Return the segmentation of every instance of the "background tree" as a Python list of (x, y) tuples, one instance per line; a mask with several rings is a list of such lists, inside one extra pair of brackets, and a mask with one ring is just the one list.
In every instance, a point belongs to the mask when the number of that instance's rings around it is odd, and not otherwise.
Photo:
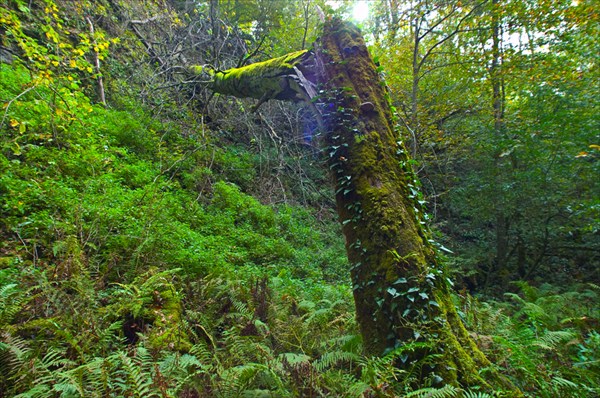
[[(589, 29), (580, 17), (588, 12), (585, 5), (555, 4), (552, 13), (548, 14), (549, 4), (542, 2), (532, 3), (509, 2), (501, 4), (493, 3), (481, 17), (488, 18), (490, 29), (480, 31), (478, 36), (462, 36), (468, 48), (479, 49), (490, 76), (486, 80), (490, 111), (479, 112), (464, 120), (473, 129), (472, 122), (481, 121), (483, 130), (462, 142), (471, 144), (464, 149), (477, 156), (463, 156), (460, 175), (466, 175), (465, 182), (470, 180), (470, 173), (464, 174), (467, 169), (476, 170), (479, 177), (470, 182), (465, 191), (459, 183), (456, 197), (450, 192), (452, 203), (470, 203), (475, 210), (483, 201), (489, 204), (469, 217), (482, 228), (478, 232), (473, 231), (471, 237), (481, 247), (494, 248), (494, 257), (480, 258), (485, 284), (498, 286), (511, 280), (545, 275), (542, 269), (555, 266), (563, 261), (550, 253), (566, 253), (553, 247), (568, 246), (569, 236), (560, 232), (559, 221), (571, 219), (569, 208), (580, 202), (581, 195), (572, 190), (598, 166), (578, 161), (577, 154), (593, 140), (588, 129), (578, 126), (577, 120), (591, 121), (587, 114), (588, 106), (581, 108), (581, 114), (573, 108), (580, 100), (568, 96), (581, 94), (583, 98), (589, 98), (584, 87), (577, 93), (573, 86), (563, 92), (559, 76), (578, 74), (584, 81), (593, 75), (595, 61), (581, 59), (577, 54), (577, 46), (569, 47), (563, 40), (570, 36), (552, 32), (558, 19), (563, 19), (571, 27), (570, 33)], [(480, 163), (467, 160), (477, 158), (482, 151), (488, 155), (490, 162)], [(598, 261), (595, 256), (584, 255), (584, 263)], [(552, 64), (557, 73), (549, 73), (544, 64)], [(597, 239), (592, 232), (585, 239), (588, 244)], [(493, 226), (494, 233), (487, 235), (485, 225)], [(524, 109), (535, 109), (535, 115), (524, 113)], [(594, 188), (595, 182), (588, 180), (583, 184)], [(536, 106), (523, 107), (523, 101)], [(458, 127), (458, 121), (445, 125)], [(489, 214), (496, 214), (496, 220), (490, 219)], [(557, 195), (539, 194), (551, 191)], [(477, 63), (466, 63), (476, 68)], [(483, 103), (478, 109), (485, 110)]]
[[(412, 16), (413, 25), (398, 25), (399, 29), (391, 29), (394, 12), (382, 6), (379, 25), (372, 27), (381, 39), (375, 50), (385, 69), (406, 71), (387, 77), (402, 120), (419, 138), (419, 172), (430, 201), (429, 208), (439, 225), (454, 241), (450, 245), (458, 250), (460, 257), (457, 262), (471, 287), (475, 284), (500, 286), (514, 279), (534, 277), (535, 273), (523, 269), (541, 269), (559, 260), (552, 253), (568, 254), (563, 251), (550, 249), (553, 245), (569, 247), (596, 247), (594, 232), (585, 235), (583, 245), (562, 244), (558, 226), (559, 220), (575, 219), (560, 210), (544, 214), (549, 209), (565, 209), (566, 202), (579, 203), (579, 194), (568, 193), (581, 182), (575, 175), (589, 175), (596, 167), (590, 157), (594, 152), (585, 150), (594, 139), (589, 135), (593, 130), (576, 128), (577, 120), (589, 120), (587, 110), (596, 106), (588, 102), (566, 127), (557, 109), (569, 109), (580, 101), (574, 97), (569, 101), (565, 96), (581, 94), (581, 98), (590, 98), (582, 85), (579, 92), (571, 82), (568, 90), (559, 89), (559, 81), (575, 74), (583, 85), (595, 72), (596, 58), (580, 58), (578, 45), (570, 46), (575, 35), (590, 33), (591, 26), (583, 16), (594, 18), (587, 3), (507, 2), (437, 4), (435, 14), (430, 3), (394, 3), (397, 12)], [(560, 181), (566, 184), (563, 189), (555, 189), (556, 196), (547, 203), (537, 193)], [(525, 117), (523, 103), (526, 98), (536, 103), (537, 120)], [(422, 66), (421, 75), (415, 75), (411, 55), (421, 54)], [(417, 102), (418, 135), (411, 124), (415, 90)], [(415, 52), (415, 31), (428, 32), (421, 40), (423, 50)], [(583, 249), (586, 264), (596, 263), (598, 257)], [(575, 157), (580, 151), (588, 152), (587, 163), (579, 162)], [(385, 34), (398, 38), (386, 44)], [(555, 129), (568, 135), (559, 137), (551, 132)], [(575, 139), (577, 149), (565, 149)], [(551, 65), (557, 73), (550, 73), (544, 65)], [(562, 95), (565, 100), (560, 105), (554, 100)], [(536, 229), (535, 225), (549, 225), (546, 233), (546, 228)], [(542, 116), (553, 123), (540, 123)], [(556, 95), (553, 100), (547, 94), (553, 91)], [(594, 186), (595, 182), (588, 180), (585, 185)], [(581, 43), (588, 43), (588, 39), (582, 37)], [(414, 20), (421, 23), (416, 29)]]

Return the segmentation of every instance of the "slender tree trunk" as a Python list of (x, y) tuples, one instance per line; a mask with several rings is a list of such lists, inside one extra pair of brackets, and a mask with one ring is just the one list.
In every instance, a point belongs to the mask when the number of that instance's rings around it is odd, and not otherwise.
[(309, 9), (311, 4), (309, 0), (304, 4), (303, 2), (302, 7), (303, 5), (304, 20), (303, 37), (302, 42), (301, 49), (304, 50), (306, 46), (306, 40), (307, 38), (310, 19)]
[[(492, 59), (490, 69), (490, 77), (492, 88), (492, 103), (493, 123), (494, 137), (500, 142), (504, 132), (504, 96), (502, 72), (501, 30), (500, 15), (500, 0), (492, 0)], [(508, 259), (509, 247), (509, 242), (510, 220), (501, 204), (497, 202), (496, 209), (496, 223), (495, 228), (496, 252), (492, 272), (497, 273), (500, 269), (505, 268)], [(502, 163), (501, 154), (502, 148), (498, 147), (497, 151), (493, 154), (494, 158), (495, 175), (494, 188), (497, 193), (495, 196), (496, 201), (502, 198), (501, 187), (503, 178), (501, 169)]]
[[(98, 88), (97, 89), (100, 101), (106, 108), (107, 105), (106, 100), (103, 80), (102, 75), (100, 69), (100, 56), (98, 51), (94, 49), (94, 66), (97, 77)], [(94, 26), (90, 17), (86, 16), (85, 18), (88, 24), (90, 33), (90, 37), (91, 37), (95, 46), (96, 43), (94, 31)]]
[(415, 16), (414, 20), (412, 64), (412, 80), (411, 95), (410, 99), (411, 103), (410, 127), (413, 133), (411, 149), (411, 154), (413, 158), (417, 156), (418, 148), (418, 142), (420, 138), (420, 131), (418, 109), (420, 70), (420, 53), (421, 37), (419, 17)]

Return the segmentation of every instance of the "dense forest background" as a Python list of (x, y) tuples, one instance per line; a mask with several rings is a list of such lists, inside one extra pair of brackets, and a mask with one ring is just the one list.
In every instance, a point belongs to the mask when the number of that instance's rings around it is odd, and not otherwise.
[(357, 18), (388, 88), (401, 140), (412, 155), (411, 165), (419, 180), (412, 192), (426, 211), (424, 218), (452, 276), (456, 306), (471, 335), (495, 366), (529, 397), (594, 397), (600, 395), (600, 338), (599, 327), (600, 263), (599, 10), (593, 1), (501, 0), (464, 1), (186, 0), (124, 1), (0, 0), (0, 397), (488, 397), (504, 395), (475, 386), (446, 385), (427, 367), (432, 358), (404, 364), (409, 345), (380, 358), (364, 357), (355, 318), (348, 263), (334, 202), (334, 191), (314, 114), (304, 105), (270, 101), (253, 110), (256, 101), (214, 94), (204, 80), (189, 71), (192, 64), (222, 70), (309, 48), (319, 34), (323, 17)]

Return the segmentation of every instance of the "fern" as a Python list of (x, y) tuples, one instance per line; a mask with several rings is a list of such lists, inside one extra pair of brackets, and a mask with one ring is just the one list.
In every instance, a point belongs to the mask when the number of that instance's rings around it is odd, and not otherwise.
[(116, 365), (119, 360), (119, 354), (115, 354), (105, 358), (95, 358), (91, 361), (70, 371), (73, 375), (79, 375), (82, 384), (86, 385), (84, 397), (90, 396), (101, 397), (110, 396), (116, 388), (114, 379), (120, 377), (116, 371), (117, 367)]
[(123, 320), (119, 320), (112, 323), (106, 327), (101, 329), (98, 334), (98, 339), (97, 346), (103, 348), (109, 348), (122, 342), (123, 341), (119, 341), (118, 333), (123, 327)]
[(24, 382), (20, 382), (16, 376), (24, 369), (31, 350), (26, 341), (19, 337), (10, 334), (5, 331), (0, 334), (0, 388), (7, 391), (20, 391), (20, 385)]
[[(252, 396), (260, 391), (265, 394), (272, 394), (277, 397), (281, 396), (285, 393), (284, 384), (279, 376), (270, 368), (266, 365), (257, 363), (249, 363), (247, 364), (238, 366), (225, 370), (222, 375), (222, 381), (218, 386), (219, 391), (218, 396), (223, 398)], [(264, 387), (268, 386), (268, 390)]]
[(17, 397), (53, 397), (56, 390), (52, 386), (57, 386), (64, 390), (74, 391), (78, 388), (68, 381), (65, 372), (67, 368), (73, 365), (73, 361), (67, 360), (64, 353), (56, 349), (51, 349), (41, 358), (34, 356), (34, 352), (30, 350), (23, 340), (5, 335), (4, 338), (8, 343), (3, 344), (9, 352), (8, 358), (8, 362), (12, 367), (9, 373), (5, 375), (6, 379), (3, 383), (8, 386), (7, 390), (15, 392), (22, 391), (20, 394), (14, 395)]
[(121, 363), (121, 369), (119, 373), (119, 377), (116, 384), (125, 395), (142, 398), (160, 396), (159, 392), (154, 390), (152, 376), (150, 370), (153, 365), (152, 359), (148, 353), (143, 347), (139, 347), (136, 354), (135, 361), (123, 352), (119, 353), (119, 359)]
[(28, 355), (31, 351), (26, 341), (18, 336), (13, 336), (7, 332), (3, 332), (0, 336), (2, 340), (0, 343), (0, 377), (9, 377), (20, 368), (24, 365)]
[(325, 353), (319, 358), (313, 362), (313, 366), (317, 372), (322, 372), (325, 370), (341, 363), (348, 363), (351, 368), (352, 363), (356, 363), (360, 360), (360, 356), (352, 352), (337, 350), (339, 351), (330, 351)]
[(158, 369), (161, 375), (167, 380), (169, 380), (172, 386), (169, 390), (169, 396), (179, 396), (181, 391), (185, 388), (194, 384), (194, 379), (197, 379), (199, 375), (207, 373), (207, 369), (202, 364), (200, 360), (194, 356), (189, 354), (180, 355), (179, 353), (174, 353), (168, 355), (159, 362)]
[(408, 393), (404, 398), (453, 398), (458, 396), (460, 390), (455, 387), (451, 385), (446, 385), (441, 388), (424, 388)]
[(560, 377), (554, 377), (552, 380), (552, 385), (556, 387), (557, 389), (562, 390), (573, 391), (577, 391), (581, 389), (581, 386), (578, 384)]
[(362, 351), (362, 336), (359, 334), (346, 334), (341, 336), (331, 339), (324, 344), (324, 348), (331, 347), (339, 347), (341, 350), (358, 354)]
[(25, 301), (27, 296), (20, 291), (17, 284), (8, 284), (0, 287), (0, 328), (1, 328), (10, 323), (15, 315), (20, 311)]
[(13, 398), (52, 398), (54, 395), (51, 389), (48, 385), (42, 384), (43, 385), (38, 385), (27, 391), (23, 393), (14, 396)]
[(544, 334), (531, 343), (531, 344), (546, 350), (551, 351), (555, 351), (560, 343), (576, 339), (576, 335), (574, 331), (570, 330), (554, 331), (550, 331), (546, 330)]
[(494, 398), (494, 396), (487, 393), (478, 391), (479, 392), (471, 391), (464, 391), (462, 395), (462, 398)]
[(214, 356), (213, 352), (209, 349), (205, 343), (200, 343), (193, 346), (190, 350), (190, 354), (194, 355), (204, 366), (210, 368), (214, 360), (218, 364), (218, 359)]
[(232, 313), (228, 314), (231, 316), (236, 316), (236, 315), (243, 318), (244, 320), (249, 321), (253, 319), (254, 315), (254, 314), (248, 307), (245, 303), (232, 297), (230, 297), (233, 306), (237, 312), (236, 313)]
[(365, 394), (371, 390), (371, 386), (363, 381), (358, 381), (353, 378), (349, 382), (348, 380), (344, 387), (348, 392), (351, 397), (360, 397), (369, 396)]

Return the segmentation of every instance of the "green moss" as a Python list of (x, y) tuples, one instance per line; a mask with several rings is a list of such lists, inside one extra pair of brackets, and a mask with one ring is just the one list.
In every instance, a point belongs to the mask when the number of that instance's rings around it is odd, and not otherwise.
[(173, 286), (167, 285), (165, 290), (159, 293), (155, 292), (154, 302), (155, 306), (148, 311), (150, 316), (154, 319), (148, 338), (148, 343), (151, 348), (159, 350), (162, 349), (170, 349), (184, 352), (188, 351), (192, 346), (185, 330), (182, 318), (182, 307), (180, 299), (175, 291)]
[[(299, 66), (304, 57), (308, 54), (308, 50), (301, 50), (276, 58), (238, 68), (234, 68), (214, 73), (211, 88), (214, 92), (241, 97), (246, 97), (264, 100), (269, 99), (292, 100), (299, 100), (303, 99), (299, 94), (299, 89), (290, 76), (296, 74), (294, 68)], [(191, 69), (196, 74), (202, 73), (202, 68), (196, 66)]]

